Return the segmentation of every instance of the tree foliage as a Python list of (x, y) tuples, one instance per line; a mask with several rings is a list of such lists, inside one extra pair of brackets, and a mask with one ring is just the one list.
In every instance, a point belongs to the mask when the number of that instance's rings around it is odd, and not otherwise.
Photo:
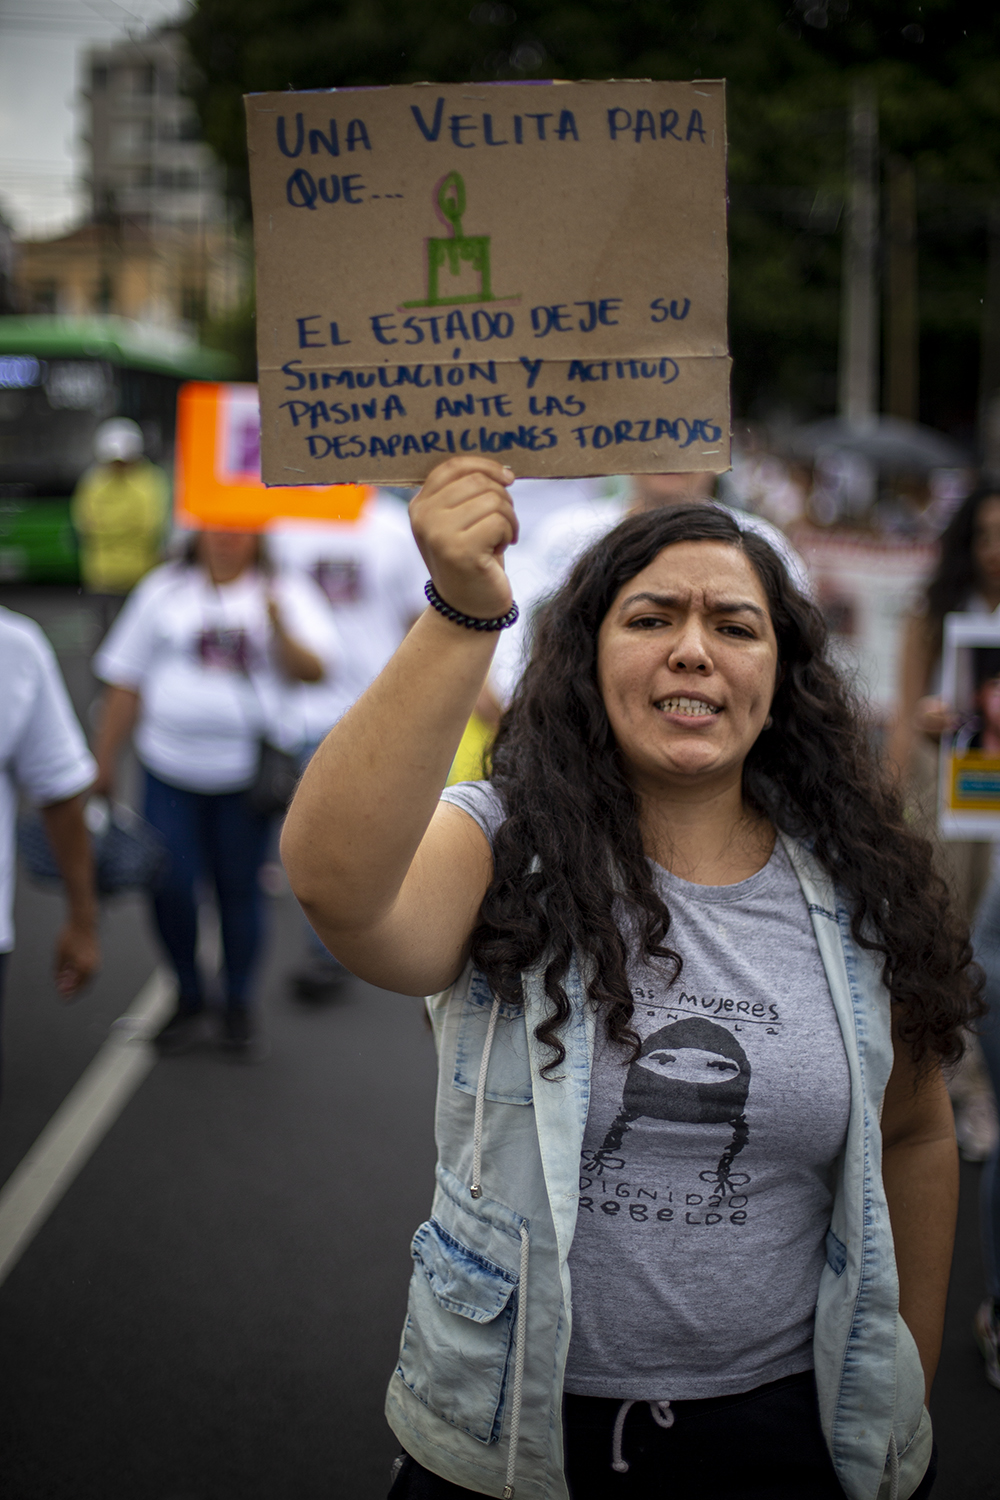
[(198, 73), (193, 87), (206, 138), (227, 166), (232, 197), (248, 204), (243, 94), (250, 91), (523, 78), (726, 77), (728, 84), (731, 208), (731, 325), (738, 406), (752, 412), (783, 402), (803, 412), (832, 406), (839, 312), (840, 242), (845, 185), (846, 107), (853, 81), (867, 78), (878, 91), (882, 151), (913, 163), (918, 181), (926, 414), (954, 426), (974, 408), (988, 211), (1000, 188), (1000, 12), (952, 0), (687, 0), (514, 0), (369, 0), (201, 0), (185, 28)]

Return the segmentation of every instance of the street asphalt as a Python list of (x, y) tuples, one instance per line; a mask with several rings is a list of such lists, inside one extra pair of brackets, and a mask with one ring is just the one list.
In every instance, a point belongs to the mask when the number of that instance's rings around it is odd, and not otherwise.
[[(291, 998), (286, 978), (302, 954), (303, 925), (292, 896), (282, 889), (267, 899), (271, 943), (259, 994), (269, 1054), (255, 1065), (232, 1062), (211, 1045), (156, 1063), (0, 1288), (0, 1493), (8, 1500), (383, 1500), (396, 1444), (380, 1413), (405, 1307), (410, 1236), (429, 1210), (433, 1181), (434, 1050), (419, 1002), (352, 981), (333, 1002), (308, 1005)], [(0, 1107), (0, 1182), (4, 1182), (103, 1043), (158, 961), (144, 903), (135, 896), (109, 903), (103, 917), (104, 968), (86, 997), (68, 1008), (57, 1000), (48, 974), (59, 901), (21, 876), (17, 902), (17, 946), (8, 973), (3, 1103)], [(964, 1164), (959, 1230), (944, 1349), (932, 1403), (941, 1463), (933, 1500), (1000, 1500), (1000, 1392), (988, 1387), (971, 1334), (972, 1315), (983, 1294), (976, 1198), (980, 1168)], [(84, 723), (94, 689), (86, 666), (96, 625), (87, 601), (73, 589), (4, 589), (0, 602), (38, 618), (54, 643)]]

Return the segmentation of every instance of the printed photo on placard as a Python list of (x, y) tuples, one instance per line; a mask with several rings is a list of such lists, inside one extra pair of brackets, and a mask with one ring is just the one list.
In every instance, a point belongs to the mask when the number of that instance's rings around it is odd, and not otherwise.
[(942, 835), (953, 838), (994, 838), (1000, 835), (1000, 619), (954, 613), (945, 618), (942, 695), (954, 714), (952, 727), (941, 740), (939, 824)]

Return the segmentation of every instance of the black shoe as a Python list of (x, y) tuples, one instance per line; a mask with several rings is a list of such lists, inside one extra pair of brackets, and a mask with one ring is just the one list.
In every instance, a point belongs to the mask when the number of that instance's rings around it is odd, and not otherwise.
[(223, 1015), (223, 1022), (221, 1044), (224, 1050), (232, 1056), (250, 1062), (260, 1061), (268, 1054), (269, 1048), (257, 1032), (250, 1014), (245, 1008), (226, 1010)]
[(333, 998), (342, 990), (352, 977), (349, 971), (338, 963), (315, 958), (291, 975), (288, 982), (297, 998), (305, 1000), (316, 1000)]
[(179, 1007), (154, 1037), (153, 1043), (160, 1055), (173, 1055), (187, 1050), (200, 1040), (203, 1028), (204, 1006), (193, 1010)]

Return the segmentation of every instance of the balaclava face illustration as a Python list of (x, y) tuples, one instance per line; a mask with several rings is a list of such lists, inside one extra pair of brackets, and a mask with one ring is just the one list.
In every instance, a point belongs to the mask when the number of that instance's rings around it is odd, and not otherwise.
[(733, 1139), (719, 1164), (719, 1182), (727, 1180), (733, 1159), (750, 1136), (743, 1112), (749, 1089), (751, 1068), (743, 1048), (728, 1029), (700, 1017), (689, 1017), (660, 1029), (645, 1040), (638, 1058), (630, 1065), (623, 1092), (622, 1108), (606, 1137), (601, 1151), (617, 1151), (632, 1122), (642, 1117), (696, 1123), (729, 1123), (734, 1130)]

